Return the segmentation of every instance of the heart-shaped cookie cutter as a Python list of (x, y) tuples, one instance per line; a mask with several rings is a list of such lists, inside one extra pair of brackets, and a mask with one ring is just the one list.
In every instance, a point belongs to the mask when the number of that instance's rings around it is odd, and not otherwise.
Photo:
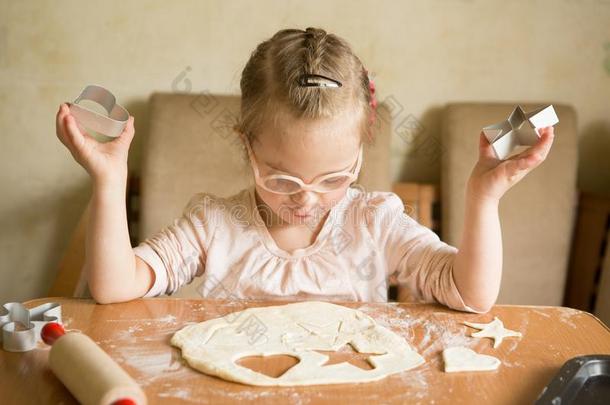
[[(0, 329), (3, 331), (0, 335), (0, 342), (2, 342), (4, 350), (14, 352), (23, 352), (31, 350), (36, 347), (37, 342), (41, 340), (40, 336), (40, 332), (43, 326), (49, 322), (55, 322), (62, 323), (61, 316), (61, 304), (52, 302), (40, 305), (30, 309), (26, 308), (23, 304), (15, 302), (4, 303), (0, 308)], [(26, 328), (22, 330), (17, 330), (17, 323), (21, 324)]]
[[(124, 130), (128, 120), (129, 114), (127, 110), (116, 102), (115, 96), (108, 90), (103, 87), (96, 85), (88, 85), (83, 90), (79, 96), (73, 103), (69, 103), (69, 108), (71, 113), (80, 125), (87, 128), (110, 137), (118, 137)], [(102, 106), (107, 112), (107, 116), (89, 109), (79, 104), (83, 100), (90, 100)]]

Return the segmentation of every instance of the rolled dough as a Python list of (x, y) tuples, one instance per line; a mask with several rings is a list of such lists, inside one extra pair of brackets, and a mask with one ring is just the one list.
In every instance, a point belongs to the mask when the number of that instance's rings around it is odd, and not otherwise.
[[(426, 361), (400, 336), (386, 328), (377, 324), (374, 319), (360, 311), (330, 303), (315, 301), (306, 301), (287, 305), (251, 308), (197, 324), (187, 326), (174, 334), (171, 340), (172, 345), (181, 348), (182, 354), (190, 366), (205, 373), (240, 383), (263, 386), (282, 386), (351, 383), (374, 381), (421, 365)], [(235, 363), (239, 358), (250, 356), (269, 356), (283, 354), (298, 358), (300, 362), (275, 379)], [(323, 366), (329, 357), (316, 351), (335, 351), (349, 343), (357, 352), (378, 354), (366, 359), (374, 368), (365, 370), (346, 362)]]

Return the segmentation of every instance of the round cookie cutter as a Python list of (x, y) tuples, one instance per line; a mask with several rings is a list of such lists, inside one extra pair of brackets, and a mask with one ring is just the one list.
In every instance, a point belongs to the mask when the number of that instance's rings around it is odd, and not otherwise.
[[(80, 125), (89, 129), (110, 137), (118, 137), (124, 130), (128, 120), (129, 114), (127, 110), (116, 102), (115, 96), (108, 90), (103, 87), (96, 85), (88, 85), (83, 90), (77, 99), (72, 103), (68, 103), (70, 111)], [(78, 104), (83, 100), (90, 100), (102, 106), (106, 111), (108, 115), (104, 115), (89, 109), (84, 106)]]

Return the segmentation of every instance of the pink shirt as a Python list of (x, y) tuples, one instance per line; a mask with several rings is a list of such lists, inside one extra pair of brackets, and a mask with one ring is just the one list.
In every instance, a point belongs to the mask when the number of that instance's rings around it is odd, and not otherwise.
[(357, 188), (349, 188), (343, 199), (333, 207), (314, 243), (307, 247), (290, 253), (279, 248), (268, 231), (256, 206), (253, 186), (230, 197), (221, 198), (208, 193), (195, 194), (184, 209), (182, 216), (153, 236), (134, 247), (134, 253), (150, 265), (156, 275), (154, 284), (144, 297), (174, 293), (182, 286), (201, 276), (202, 281), (197, 290), (203, 297), (245, 299), (307, 299), (386, 302), (390, 275), (396, 276), (401, 288), (407, 288), (411, 296), (422, 302), (439, 302), (451, 308), (464, 311), (477, 312), (465, 305), (453, 280), (452, 267), (457, 249), (441, 241), (436, 234), (404, 213), (403, 203), (396, 194), (388, 192), (364, 192)]

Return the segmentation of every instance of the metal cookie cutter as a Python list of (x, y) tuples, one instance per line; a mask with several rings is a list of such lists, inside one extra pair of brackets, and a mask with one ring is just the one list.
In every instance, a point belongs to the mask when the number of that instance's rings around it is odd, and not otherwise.
[[(74, 102), (69, 104), (70, 111), (80, 125), (97, 132), (112, 137), (118, 137), (123, 131), (127, 123), (129, 116), (128, 110), (116, 103), (116, 98), (111, 92), (101, 86), (93, 85), (88, 85)], [(95, 102), (103, 107), (107, 112), (107, 116), (91, 110), (79, 104), (82, 100), (89, 100)]]
[[(15, 352), (22, 352), (31, 350), (35, 348), (37, 343), (40, 339), (40, 332), (43, 326), (49, 322), (55, 322), (62, 323), (61, 316), (61, 305), (58, 303), (46, 303), (30, 309), (26, 308), (22, 303), (11, 302), (2, 305), (0, 308), (0, 327), (2, 331), (0, 337), (4, 350)], [(17, 323), (21, 323), (25, 328), (24, 330), (17, 330)]]

